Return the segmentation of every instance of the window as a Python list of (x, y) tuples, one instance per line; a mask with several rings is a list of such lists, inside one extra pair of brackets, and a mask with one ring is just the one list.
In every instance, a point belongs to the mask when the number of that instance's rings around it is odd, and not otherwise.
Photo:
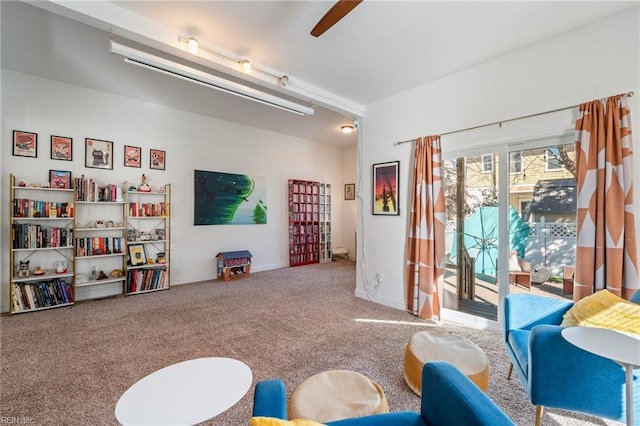
[(564, 165), (561, 159), (560, 154), (560, 149), (556, 146), (552, 146), (545, 149), (545, 171), (556, 171), (564, 169)]
[(511, 174), (520, 173), (522, 172), (522, 155), (520, 151), (516, 152), (510, 152), (509, 157), (510, 162), (509, 169), (509, 170)]
[(486, 155), (482, 155), (482, 172), (485, 173), (492, 172), (493, 170), (493, 155), (491, 154), (484, 154)]

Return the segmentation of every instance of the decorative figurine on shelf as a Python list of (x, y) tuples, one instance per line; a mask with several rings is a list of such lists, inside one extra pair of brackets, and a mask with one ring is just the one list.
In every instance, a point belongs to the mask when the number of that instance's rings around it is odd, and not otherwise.
[(160, 252), (157, 254), (156, 261), (159, 264), (164, 264), (166, 263), (166, 259), (165, 254), (164, 252)]
[(142, 192), (151, 192), (151, 187), (147, 183), (147, 179), (145, 174), (143, 174), (142, 177), (142, 181), (141, 185), (137, 188), (137, 191)]
[(37, 266), (35, 270), (33, 272), (34, 275), (44, 275), (46, 271), (42, 268), (39, 266)]
[(67, 264), (67, 262), (65, 261), (59, 260), (61, 261), (56, 261), (54, 264), (56, 274), (62, 274), (66, 273), (68, 269)]
[(29, 277), (30, 273), (29, 268), (29, 260), (24, 261), (20, 260), (19, 262), (18, 277), (21, 278), (25, 278)]

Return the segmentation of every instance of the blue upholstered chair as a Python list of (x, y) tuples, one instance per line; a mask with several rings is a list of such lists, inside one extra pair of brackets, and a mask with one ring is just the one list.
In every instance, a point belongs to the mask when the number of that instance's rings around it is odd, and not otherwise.
[[(421, 412), (396, 412), (339, 420), (327, 424), (333, 426), (450, 426), (454, 425), (475, 426), (510, 426), (515, 425), (498, 406), (479, 388), (451, 363), (440, 361), (424, 364), (422, 380)], [(286, 389), (283, 381), (278, 378), (257, 383), (254, 395), (253, 417), (260, 416), (287, 419)]]
[[(536, 426), (540, 425), (543, 407), (558, 408), (625, 422), (625, 373), (623, 367), (612, 361), (585, 351), (569, 343), (561, 336), (563, 315), (574, 305), (571, 301), (527, 294), (511, 294), (506, 297), (504, 305), (504, 344), (511, 361), (508, 378), (515, 369), (524, 389), (528, 394), (533, 404), (537, 406), (536, 417)], [(640, 413), (640, 373), (636, 370), (634, 377), (634, 413)], [(640, 304), (640, 290), (631, 297), (632, 302)]]

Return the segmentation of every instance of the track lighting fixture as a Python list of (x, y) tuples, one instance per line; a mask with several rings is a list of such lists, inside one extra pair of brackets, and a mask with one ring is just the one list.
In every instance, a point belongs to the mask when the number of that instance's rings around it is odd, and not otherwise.
[(273, 95), (200, 70), (166, 59), (117, 43), (111, 40), (111, 51), (124, 57), (125, 62), (164, 74), (231, 94), (257, 102), (301, 115), (314, 115), (314, 109)]

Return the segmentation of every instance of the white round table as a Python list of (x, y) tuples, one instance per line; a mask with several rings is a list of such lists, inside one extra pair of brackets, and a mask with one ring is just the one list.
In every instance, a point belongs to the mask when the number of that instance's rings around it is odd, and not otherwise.
[(115, 410), (115, 416), (120, 424), (128, 426), (193, 425), (212, 418), (233, 406), (245, 395), (252, 383), (252, 373), (249, 367), (241, 361), (228, 358), (210, 357), (189, 360), (165, 367), (143, 378), (130, 387), (118, 400)]
[(562, 330), (561, 334), (568, 342), (586, 351), (609, 359), (619, 364), (625, 368), (626, 402), (626, 422), (628, 426), (633, 426), (633, 370), (640, 367), (640, 335), (609, 329), (590, 327), (569, 327)]

